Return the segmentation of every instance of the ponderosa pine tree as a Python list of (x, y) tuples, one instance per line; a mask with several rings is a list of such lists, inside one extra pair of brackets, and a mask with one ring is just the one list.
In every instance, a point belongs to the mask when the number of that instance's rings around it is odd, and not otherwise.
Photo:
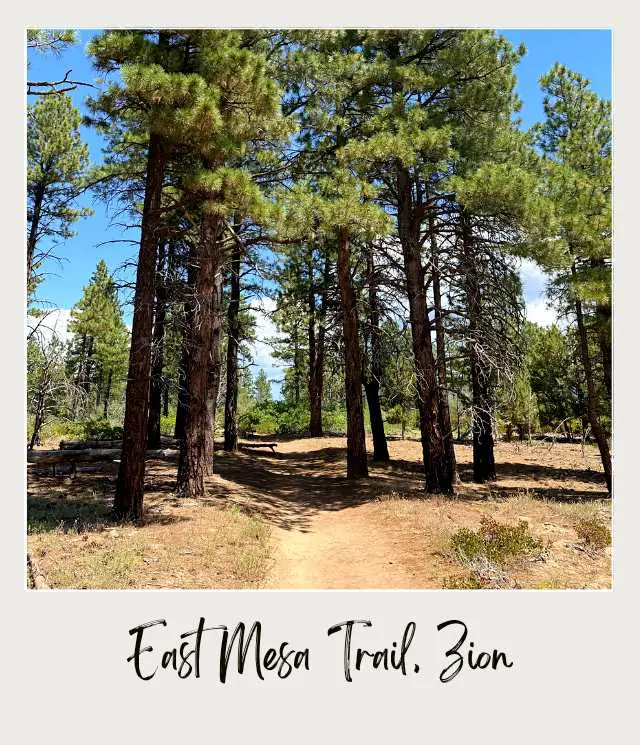
[(72, 334), (67, 353), (67, 373), (74, 383), (74, 393), (71, 404), (73, 415), (77, 416), (82, 410), (86, 410), (91, 399), (95, 399), (95, 405), (106, 419), (109, 413), (109, 406), (115, 387), (119, 388), (126, 372), (126, 366), (129, 349), (129, 334), (123, 319), (115, 285), (104, 260), (100, 260), (88, 284), (83, 290), (83, 297), (72, 307), (68, 330)]
[(37, 273), (39, 266), (52, 252), (57, 243), (73, 236), (72, 226), (78, 219), (91, 213), (91, 209), (78, 207), (77, 200), (83, 187), (89, 159), (87, 145), (82, 142), (80, 131), (81, 116), (67, 95), (44, 97), (27, 109), (27, 296), (32, 295), (39, 280)]
[(557, 63), (541, 80), (546, 120), (534, 130), (538, 144), (546, 156), (544, 165), (549, 196), (554, 205), (557, 222), (555, 232), (542, 259), (550, 271), (555, 272), (554, 284), (563, 299), (564, 306), (571, 311), (576, 324), (577, 342), (585, 379), (587, 417), (599, 449), (609, 492), (612, 485), (612, 474), (610, 448), (599, 414), (599, 395), (590, 336), (599, 347), (604, 373), (605, 390), (610, 392), (611, 337), (610, 332), (611, 284), (611, 105), (589, 89), (589, 80)]
[(249, 169), (235, 166), (246, 151), (249, 143), (278, 138), (289, 131), (289, 125), (281, 118), (279, 90), (267, 74), (265, 54), (243, 44), (243, 32), (198, 32), (200, 46), (197, 68), (215, 98), (218, 126), (200, 145), (200, 168), (185, 181), (184, 189), (200, 202), (202, 211), (200, 233), (194, 257), (196, 267), (194, 323), (187, 369), (188, 404), (178, 472), (177, 491), (186, 496), (196, 497), (205, 494), (204, 477), (212, 472), (214, 448), (213, 437), (215, 402), (220, 374), (219, 334), (222, 323), (222, 280), (226, 255), (234, 241), (226, 222), (235, 215), (249, 216), (259, 221), (267, 216), (267, 204)]
[[(210, 84), (217, 74), (225, 75), (230, 69), (222, 63), (229, 58), (229, 50), (238, 47), (237, 33), (221, 31), (165, 31), (107, 31), (92, 41), (90, 48), (96, 67), (104, 73), (119, 68), (122, 82), (113, 82), (90, 106), (108, 126), (117, 124), (122, 135), (133, 143), (146, 143), (146, 170), (134, 307), (131, 350), (125, 409), (124, 438), (114, 509), (117, 516), (136, 519), (141, 518), (144, 489), (145, 454), (148, 432), (148, 400), (150, 376), (157, 248), (162, 222), (162, 195), (167, 164), (176, 153), (211, 158), (216, 151), (215, 138), (227, 124), (220, 112), (220, 87)], [(238, 118), (242, 120), (243, 114), (239, 106)]]

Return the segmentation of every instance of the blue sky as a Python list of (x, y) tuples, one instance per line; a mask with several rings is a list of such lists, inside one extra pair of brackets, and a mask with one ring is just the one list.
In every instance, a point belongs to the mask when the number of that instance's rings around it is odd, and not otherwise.
[[(543, 118), (542, 99), (537, 80), (556, 62), (561, 62), (589, 79), (595, 92), (603, 98), (611, 98), (611, 33), (607, 30), (499, 30), (515, 45), (524, 42), (528, 52), (516, 69), (518, 94), (524, 103), (520, 115), (523, 127), (527, 128)], [(77, 234), (56, 251), (66, 259), (61, 266), (53, 263), (46, 267), (47, 276), (38, 293), (54, 307), (70, 308), (79, 298), (99, 259), (103, 257), (112, 272), (128, 259), (135, 255), (137, 231), (125, 231), (121, 226), (110, 224), (110, 216), (103, 205), (88, 198), (86, 204), (95, 210), (95, 215), (76, 224)], [(96, 32), (80, 31), (80, 43), (57, 57), (31, 54), (28, 78), (32, 80), (61, 79), (67, 70), (72, 69), (72, 78), (94, 83), (96, 74), (84, 52), (86, 44)], [(543, 323), (551, 318), (544, 301), (544, 279), (530, 265), (523, 273), (525, 296), (532, 319)], [(256, 351), (256, 367), (264, 367), (269, 377), (281, 377), (270, 356), (267, 345), (261, 344)], [(83, 128), (83, 137), (89, 146), (92, 162), (101, 162), (102, 139), (90, 128)], [(89, 89), (79, 88), (71, 94), (76, 106), (82, 111)], [(258, 323), (265, 336), (273, 336), (273, 328), (266, 324)]]

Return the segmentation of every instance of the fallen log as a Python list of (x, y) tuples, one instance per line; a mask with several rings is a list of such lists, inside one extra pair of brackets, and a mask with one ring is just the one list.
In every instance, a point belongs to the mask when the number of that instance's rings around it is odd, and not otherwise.
[[(90, 448), (79, 450), (27, 450), (27, 462), (35, 464), (50, 464), (65, 463), (92, 462), (119, 459), (121, 455), (121, 448)], [(177, 458), (180, 450), (174, 449), (160, 449), (158, 450), (147, 450), (145, 459), (168, 459)]]
[[(60, 450), (82, 450), (96, 448), (106, 449), (111, 448), (121, 448), (123, 440), (87, 440), (86, 441), (62, 440), (59, 445)], [(179, 440), (172, 437), (163, 436), (159, 439), (163, 446), (169, 448), (179, 446)]]
[(250, 442), (240, 442), (238, 444), (240, 448), (246, 447), (247, 448), (256, 448), (267, 447), (271, 448), (271, 452), (275, 452), (275, 449), (278, 445), (278, 443)]

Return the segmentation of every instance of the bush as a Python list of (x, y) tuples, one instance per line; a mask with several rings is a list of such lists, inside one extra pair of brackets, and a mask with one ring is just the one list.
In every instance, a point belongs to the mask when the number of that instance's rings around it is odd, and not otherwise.
[[(62, 419), (51, 419), (46, 421), (42, 428), (40, 436), (42, 441), (49, 440), (79, 440), (84, 439), (85, 433), (84, 422), (79, 422)], [(29, 434), (32, 430), (31, 423), (29, 429)]]
[(575, 526), (576, 532), (586, 548), (596, 551), (601, 551), (611, 544), (611, 533), (609, 527), (596, 515), (588, 517), (583, 517), (578, 520)]
[(530, 535), (527, 521), (520, 521), (516, 526), (512, 526), (498, 523), (492, 518), (484, 516), (481, 521), (479, 530), (475, 532), (463, 527), (451, 537), (451, 546), (460, 560), (464, 563), (472, 562), (485, 559), (493, 565), (500, 566), (510, 559), (517, 558), (536, 558), (543, 550), (542, 541)]
[(123, 427), (118, 424), (114, 424), (110, 421), (106, 419), (88, 419), (83, 422), (84, 428), (84, 438), (90, 440), (119, 440), (123, 438)]
[(160, 426), (161, 434), (167, 436), (172, 437), (175, 431), (176, 414), (174, 413), (166, 417), (164, 416), (161, 417)]
[(283, 409), (277, 416), (277, 434), (300, 434), (308, 432), (309, 428), (309, 423), (310, 417), (308, 409), (300, 407), (292, 409)]
[(329, 432), (346, 433), (347, 425), (347, 420), (346, 409), (342, 407), (335, 407), (322, 410), (322, 420), (323, 430)]

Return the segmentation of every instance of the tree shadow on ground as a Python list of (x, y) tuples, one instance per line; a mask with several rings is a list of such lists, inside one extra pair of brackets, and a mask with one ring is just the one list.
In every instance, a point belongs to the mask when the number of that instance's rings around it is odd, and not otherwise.
[[(308, 531), (313, 517), (320, 511), (336, 511), (352, 508), (386, 495), (397, 493), (412, 499), (434, 499), (423, 492), (424, 474), (422, 463), (413, 460), (395, 459), (386, 463), (369, 463), (370, 478), (352, 480), (346, 479), (346, 447), (328, 446), (316, 450), (277, 452), (247, 448), (232, 453), (217, 451), (214, 466), (215, 475), (208, 480), (208, 496), (200, 502), (224, 509), (234, 507), (286, 530)], [(79, 529), (100, 530), (107, 524), (112, 525), (111, 504), (117, 470), (117, 464), (105, 463), (103, 474), (77, 474), (73, 479), (30, 474), (28, 500), (28, 523), (31, 530)], [(603, 475), (596, 471), (562, 468), (530, 463), (497, 463), (498, 479), (512, 481), (516, 484), (473, 484), (471, 465), (463, 463), (458, 466), (461, 480), (456, 498), (466, 500), (512, 497), (526, 489), (532, 497), (566, 502), (607, 499)], [(186, 502), (175, 494), (175, 465), (160, 461), (148, 461), (144, 524), (166, 524), (191, 519), (164, 512), (166, 507), (179, 508)], [(556, 480), (560, 485), (538, 485), (537, 481)], [(581, 489), (582, 484), (602, 485), (602, 489)]]
[[(60, 531), (97, 532), (122, 522), (113, 518), (112, 508), (115, 479), (109, 475), (91, 476), (77, 475), (74, 479), (47, 476), (41, 477), (30, 473), (29, 484), (30, 488), (27, 492), (27, 528), (29, 533)], [(157, 524), (164, 525), (184, 521), (189, 518), (150, 510), (145, 512), (144, 524)]]
[(379, 470), (376, 464), (370, 464), (370, 477), (354, 480), (346, 479), (346, 449), (337, 447), (329, 447), (309, 452), (263, 453), (247, 455), (243, 452), (221, 454), (215, 458), (215, 472), (220, 477), (211, 487), (211, 500), (215, 502), (232, 503), (252, 515), (260, 517), (285, 530), (295, 529), (305, 532), (309, 529), (311, 518), (319, 511), (334, 511), (352, 508), (395, 490), (405, 491), (413, 486), (420, 488), (420, 482), (407, 473)]

